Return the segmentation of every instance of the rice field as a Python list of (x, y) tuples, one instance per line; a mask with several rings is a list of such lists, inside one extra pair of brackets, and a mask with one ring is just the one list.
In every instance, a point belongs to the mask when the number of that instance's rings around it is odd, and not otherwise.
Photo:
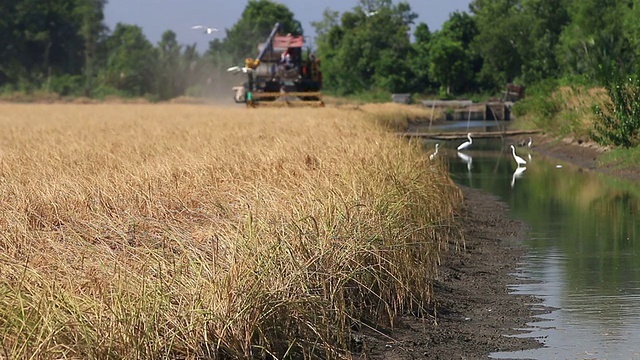
[(433, 298), (431, 284), (440, 253), (451, 243), (462, 241), (453, 221), (460, 195), (441, 162), (432, 163), (418, 145), (398, 138), (382, 124), (390, 113), (403, 114), (398, 108), (253, 109), (175, 104), (0, 104), (0, 340), (0, 358), (15, 359), (108, 359), (351, 358), (353, 333), (366, 326), (392, 326), (396, 314), (427, 311)]

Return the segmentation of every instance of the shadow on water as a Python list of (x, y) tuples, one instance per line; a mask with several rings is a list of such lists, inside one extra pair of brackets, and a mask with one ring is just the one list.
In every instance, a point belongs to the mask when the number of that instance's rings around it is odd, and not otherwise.
[(492, 358), (525, 359), (570, 359), (581, 358), (640, 359), (640, 248), (640, 185), (582, 170), (571, 165), (546, 158), (525, 147), (516, 147), (517, 154), (527, 161), (526, 167), (518, 168), (511, 154), (510, 143), (497, 140), (474, 140), (473, 146), (461, 152), (454, 150), (459, 142), (441, 143), (440, 154), (447, 157), (452, 178), (458, 183), (497, 195), (509, 205), (512, 216), (527, 222), (531, 227), (528, 239), (523, 240), (528, 252), (516, 275), (539, 281), (512, 287), (514, 293), (535, 295), (544, 299), (544, 304), (557, 309), (550, 314), (543, 315), (543, 321), (531, 323), (526, 336), (535, 337), (544, 344), (544, 348), (518, 352), (491, 354)]

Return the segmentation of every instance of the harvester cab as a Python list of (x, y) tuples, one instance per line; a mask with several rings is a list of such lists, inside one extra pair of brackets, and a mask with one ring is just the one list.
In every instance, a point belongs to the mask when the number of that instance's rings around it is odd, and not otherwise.
[(235, 101), (251, 107), (264, 106), (324, 106), (321, 93), (322, 83), (322, 75), (320, 67), (320, 61), (309, 51), (303, 53), (304, 41), (304, 36), (283, 35), (279, 34), (281, 26), (277, 23), (264, 43), (258, 45), (259, 54), (255, 59), (247, 58), (243, 67), (232, 67), (227, 70), (247, 75), (246, 81), (241, 85), (233, 88)]

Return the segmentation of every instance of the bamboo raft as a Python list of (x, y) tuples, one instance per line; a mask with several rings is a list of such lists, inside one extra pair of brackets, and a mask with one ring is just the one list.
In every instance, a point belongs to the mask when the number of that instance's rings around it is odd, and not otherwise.
[[(439, 133), (431, 132), (405, 132), (398, 135), (409, 138), (419, 138), (443, 140), (449, 140), (466, 139), (469, 132), (437, 132)], [(471, 131), (472, 138), (478, 139), (489, 138), (498, 138), (522, 135), (528, 135), (541, 133), (543, 130), (512, 130), (508, 131), (480, 132), (475, 133)]]

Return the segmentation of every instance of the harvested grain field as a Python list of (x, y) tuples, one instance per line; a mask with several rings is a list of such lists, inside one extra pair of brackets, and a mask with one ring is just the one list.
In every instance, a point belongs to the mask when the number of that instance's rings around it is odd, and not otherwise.
[(267, 357), (326, 358), (350, 357), (358, 348), (352, 334), (364, 327), (389, 326), (398, 314), (425, 312), (432, 301), (432, 280), (442, 248), (462, 239), (452, 220), (461, 196), (441, 163), (432, 163), (417, 145), (398, 138), (379, 124), (395, 109), (248, 109), (197, 105), (93, 104), (0, 104), (0, 243), (0, 358), (261, 358)]

